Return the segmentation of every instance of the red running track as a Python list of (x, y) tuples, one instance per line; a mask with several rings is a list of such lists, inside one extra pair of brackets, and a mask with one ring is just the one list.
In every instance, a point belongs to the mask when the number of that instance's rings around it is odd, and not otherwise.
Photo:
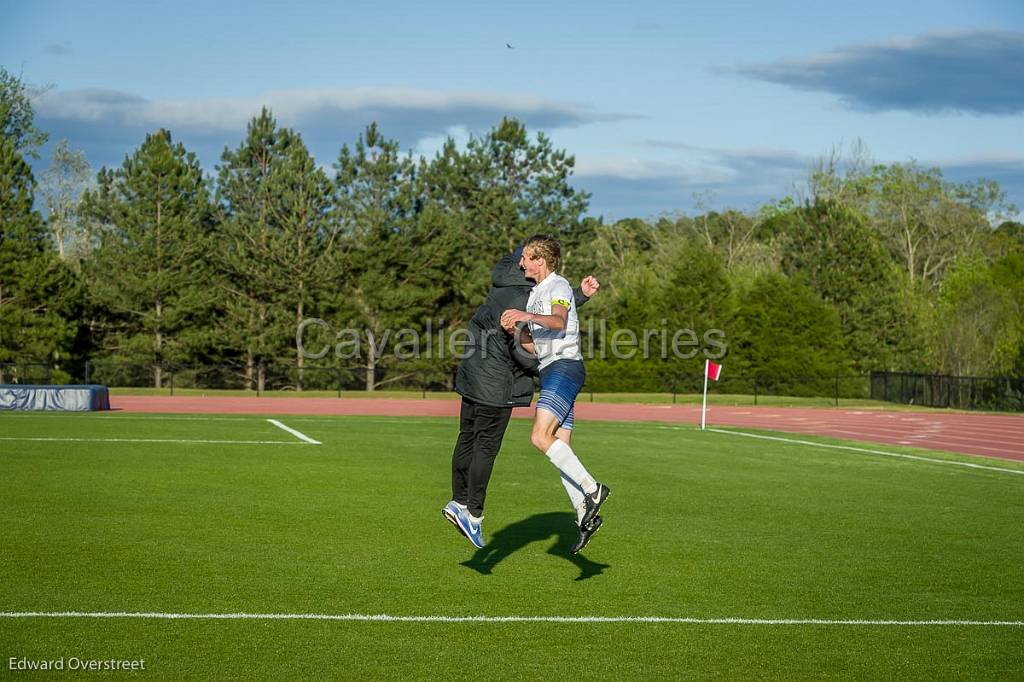
[[(1024, 461), (1024, 416), (944, 412), (926, 412), (813, 408), (732, 407), (716, 406), (708, 410), (708, 426), (744, 427), (916, 447)], [(111, 396), (111, 408), (127, 412), (312, 415), (458, 416), (461, 403), (455, 400), (345, 399), (327, 398), (201, 397)], [(575, 408), (579, 420), (646, 421), (699, 424), (700, 406), (596, 403), (578, 402)], [(515, 410), (515, 417), (532, 417), (532, 407)]]

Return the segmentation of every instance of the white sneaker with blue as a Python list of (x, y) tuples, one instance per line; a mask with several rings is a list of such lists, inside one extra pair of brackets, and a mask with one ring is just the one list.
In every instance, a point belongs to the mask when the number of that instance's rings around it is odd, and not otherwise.
[(443, 515), (463, 536), (465, 534), (458, 521), (459, 516), (465, 508), (453, 500), (450, 500), (441, 511)]
[(484, 548), (484, 543), (482, 535), (482, 526), (483, 516), (478, 519), (469, 514), (468, 510), (461, 510), (457, 518), (458, 525), (461, 530), (475, 547), (480, 548)]

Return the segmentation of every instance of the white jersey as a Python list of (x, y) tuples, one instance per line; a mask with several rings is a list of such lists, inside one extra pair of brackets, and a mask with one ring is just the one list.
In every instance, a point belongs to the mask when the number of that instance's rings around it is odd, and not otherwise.
[(555, 273), (551, 273), (533, 288), (527, 302), (527, 312), (543, 315), (552, 315), (552, 305), (562, 305), (569, 309), (566, 330), (560, 332), (552, 331), (531, 321), (530, 325), (541, 370), (557, 360), (582, 360), (579, 344), (579, 322), (572, 288), (567, 280)]

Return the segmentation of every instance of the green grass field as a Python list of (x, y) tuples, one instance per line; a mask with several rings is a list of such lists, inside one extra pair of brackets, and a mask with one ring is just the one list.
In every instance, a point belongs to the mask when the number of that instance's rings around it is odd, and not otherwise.
[(948, 464), (967, 461), (1023, 472), (1019, 463), (873, 445), (872, 449), (925, 455), (944, 462), (902, 459), (650, 424), (579, 423), (574, 444), (589, 469), (613, 488), (603, 527), (580, 558), (567, 553), (576, 534), (565, 495), (552, 465), (528, 444), (528, 422), (513, 420), (492, 478), (484, 525), (489, 547), (477, 552), (439, 514), (449, 495), (451, 448), (457, 426), (453, 419), (361, 417), (279, 418), (323, 445), (309, 445), (259, 417), (0, 414), (0, 611), (209, 614), (387, 614), (392, 616), (647, 617), (765, 619), (766, 623), (653, 622), (268, 620), (176, 620), (144, 618), (0, 618), (0, 677), (33, 677), (8, 670), (12, 659), (145, 659), (145, 672), (129, 673), (155, 679), (514, 679), (527, 678), (1020, 679), (1024, 674), (1024, 629), (1021, 625), (787, 624), (781, 620), (898, 621), (1024, 621), (1024, 475)]

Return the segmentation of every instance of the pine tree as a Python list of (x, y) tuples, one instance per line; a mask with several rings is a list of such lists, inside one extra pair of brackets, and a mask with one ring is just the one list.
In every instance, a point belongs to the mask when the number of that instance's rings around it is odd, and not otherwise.
[(0, 362), (43, 362), (60, 370), (62, 360), (66, 359), (77, 329), (74, 319), (81, 301), (81, 290), (73, 273), (57, 258), (38, 212), (33, 209), (35, 183), (30, 168), (16, 148), (16, 138), (5, 134), (0, 137)]
[(755, 278), (740, 296), (735, 318), (729, 329), (729, 353), (730, 371), (735, 375), (755, 376), (762, 384), (789, 395), (822, 395), (831, 388), (827, 377), (845, 374), (849, 371), (850, 361), (846, 353), (839, 317), (835, 310), (823, 302), (810, 286), (774, 273), (766, 273)]
[(865, 217), (848, 207), (831, 200), (819, 199), (812, 204), (791, 213), (785, 223), (782, 251), (782, 271), (792, 277), (799, 277), (811, 285), (824, 301), (834, 307), (839, 315), (846, 347), (854, 361), (854, 369), (861, 371), (906, 369), (900, 362), (913, 365), (913, 358), (921, 355), (923, 343), (916, 319), (910, 304), (911, 286), (909, 275), (901, 270)]
[(218, 246), (212, 254), (217, 268), (224, 276), (218, 281), (226, 294), (223, 303), (224, 315), (219, 321), (218, 333), (224, 354), (230, 359), (237, 351), (243, 357), (245, 386), (249, 389), (264, 390), (268, 365), (281, 355), (289, 340), (282, 323), (285, 313), (277, 299), (282, 283), (264, 261), (273, 232), (281, 231), (274, 221), (271, 203), (275, 201), (270, 182), (271, 173), (280, 168), (292, 137), (287, 131), (279, 131), (269, 110), (265, 108), (248, 125), (247, 137), (235, 151), (224, 150), (218, 172), (217, 203), (223, 212), (216, 236)]
[[(328, 288), (336, 259), (334, 248), (338, 230), (329, 218), (332, 208), (333, 188), (330, 180), (311, 155), (298, 134), (286, 129), (281, 131), (282, 154), (278, 164), (272, 164), (266, 187), (269, 198), (267, 203), (269, 234), (258, 254), (261, 264), (277, 284), (279, 306), (287, 329), (293, 339), (322, 292)], [(296, 390), (303, 390), (305, 358), (295, 347), (286, 352), (296, 369), (294, 380)]]
[(329, 221), (333, 191), (332, 184), (295, 131), (278, 127), (270, 111), (265, 108), (249, 124), (246, 140), (234, 151), (225, 150), (219, 170), (218, 200), (224, 215), (217, 234), (216, 264), (223, 274), (222, 287), (228, 293), (221, 333), (228, 346), (242, 355), (247, 388), (263, 389), (269, 364), (280, 362), (291, 367), (291, 385), (301, 391), (305, 384), (305, 358), (296, 345), (297, 333), (321, 299), (331, 277), (337, 228)]
[[(366, 390), (374, 390), (379, 384), (376, 374), (389, 364), (382, 351), (401, 328), (423, 333), (426, 319), (437, 312), (451, 243), (443, 233), (445, 223), (433, 208), (421, 219), (424, 212), (422, 189), (412, 158), (401, 154), (397, 141), (385, 138), (376, 125), (370, 125), (351, 150), (346, 145), (342, 148), (336, 168), (337, 202), (336, 219), (341, 227), (340, 264), (344, 276), (339, 282), (344, 302), (342, 307), (364, 330), (363, 358), (366, 362)], [(422, 371), (427, 364), (409, 365), (411, 374)], [(412, 374), (391, 376), (384, 382), (397, 381)]]
[(161, 387), (165, 365), (194, 360), (209, 343), (209, 317), (215, 294), (208, 285), (210, 274), (204, 261), (209, 249), (210, 196), (197, 158), (179, 143), (174, 143), (170, 131), (161, 130), (146, 136), (144, 143), (115, 171), (100, 172), (97, 189), (84, 194), (82, 213), (101, 228), (99, 246), (86, 264), (90, 293), (95, 303), (107, 312), (104, 347), (115, 358), (152, 365), (153, 386)]

